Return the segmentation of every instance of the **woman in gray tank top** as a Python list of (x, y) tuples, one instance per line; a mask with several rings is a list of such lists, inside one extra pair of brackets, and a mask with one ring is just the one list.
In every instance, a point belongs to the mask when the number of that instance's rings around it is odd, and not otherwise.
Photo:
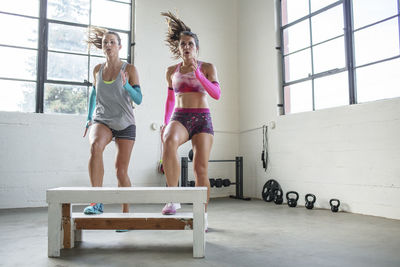
[[(142, 96), (139, 84), (139, 78), (135, 66), (122, 61), (119, 57), (119, 52), (122, 46), (120, 37), (116, 32), (112, 32), (102, 28), (90, 27), (89, 44), (103, 50), (106, 58), (106, 62), (95, 67), (93, 72), (94, 76), (94, 84), (89, 99), (88, 115), (84, 137), (88, 129), (91, 125), (89, 136), (90, 147), (89, 170), (90, 182), (93, 187), (101, 187), (103, 183), (104, 170), (103, 159), (103, 152), (106, 146), (114, 139), (116, 146), (116, 160), (115, 164), (116, 174), (118, 181), (118, 186), (123, 187), (130, 187), (131, 183), (128, 174), (128, 169), (132, 150), (135, 142), (136, 130), (135, 119), (132, 106), (132, 101), (139, 105), (142, 100)], [(99, 214), (103, 212), (103, 203), (92, 203), (84, 209), (84, 214)], [(123, 204), (123, 212), (129, 212), (129, 204)]]

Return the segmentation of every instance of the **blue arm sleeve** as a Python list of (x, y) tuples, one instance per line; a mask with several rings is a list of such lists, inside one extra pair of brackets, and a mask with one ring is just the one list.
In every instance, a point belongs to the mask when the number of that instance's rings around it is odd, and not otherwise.
[(96, 93), (95, 86), (93, 86), (90, 94), (88, 106), (88, 113), (87, 120), (90, 121), (92, 120), (93, 111), (94, 111), (96, 103)]
[(129, 93), (130, 97), (137, 105), (141, 104), (142, 100), (142, 96), (141, 89), (139, 85), (135, 85), (132, 87), (127, 81), (124, 86), (123, 86), (128, 93)]

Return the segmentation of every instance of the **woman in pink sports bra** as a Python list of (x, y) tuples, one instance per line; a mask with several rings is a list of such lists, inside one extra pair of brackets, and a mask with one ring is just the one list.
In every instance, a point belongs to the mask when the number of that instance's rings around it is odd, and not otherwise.
[[(178, 186), (178, 182), (180, 175), (180, 169), (177, 151), (178, 147), (189, 140), (192, 142), (193, 154), (193, 163), (196, 186), (206, 186), (208, 189), (208, 199), (210, 187), (208, 176), (208, 163), (213, 141), (213, 127), (207, 99), (207, 94), (218, 100), (220, 96), (220, 89), (217, 76), (217, 71), (213, 64), (204, 62), (198, 61), (199, 42), (196, 34), (192, 32), (188, 26), (170, 12), (161, 14), (167, 18), (169, 28), (166, 41), (175, 59), (182, 59), (181, 63), (168, 67), (166, 73), (166, 78), (168, 85), (168, 95), (165, 108), (164, 126), (162, 127), (161, 134), (163, 145), (163, 154), (162, 159), (168, 187), (173, 187)], [(174, 214), (179, 205), (171, 203), (167, 203), (162, 212), (164, 214)]]

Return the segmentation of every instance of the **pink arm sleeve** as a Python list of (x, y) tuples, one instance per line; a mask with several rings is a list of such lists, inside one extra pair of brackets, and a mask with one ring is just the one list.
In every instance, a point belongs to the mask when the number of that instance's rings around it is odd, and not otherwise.
[(164, 125), (167, 125), (169, 122), (174, 109), (175, 103), (175, 96), (174, 91), (172, 88), (168, 88), (168, 95), (165, 107)]
[(196, 77), (200, 82), (211, 97), (217, 100), (220, 98), (221, 90), (218, 82), (210, 82), (203, 74), (200, 70), (200, 68), (197, 68), (195, 72)]

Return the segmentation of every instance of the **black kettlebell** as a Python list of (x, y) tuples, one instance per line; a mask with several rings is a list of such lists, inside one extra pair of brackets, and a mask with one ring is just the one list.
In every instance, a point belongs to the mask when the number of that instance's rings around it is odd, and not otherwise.
[(277, 204), (282, 204), (283, 202), (283, 190), (279, 188), (280, 189), (275, 189), (274, 194), (274, 203)]
[[(316, 201), (316, 196), (312, 194), (308, 193), (310, 194), (306, 194), (305, 199), (305, 207), (308, 209), (313, 209), (314, 205), (314, 204)], [(308, 199), (311, 198), (311, 201)]]
[[(331, 211), (333, 212), (337, 212), (339, 211), (340, 201), (337, 199), (331, 199), (329, 202), (331, 207)], [(333, 202), (337, 202), (336, 206), (334, 203), (333, 205)]]
[[(286, 193), (286, 197), (288, 206), (291, 207), (295, 207), (297, 206), (297, 202), (299, 198), (299, 194), (295, 191), (290, 191)], [(296, 196), (296, 198), (289, 198), (290, 193), (291, 194), (295, 194)]]

